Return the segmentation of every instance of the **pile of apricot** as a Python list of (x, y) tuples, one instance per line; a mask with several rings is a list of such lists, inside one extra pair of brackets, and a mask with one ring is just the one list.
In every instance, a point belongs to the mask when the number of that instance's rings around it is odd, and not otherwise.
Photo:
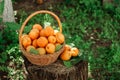
[[(32, 28), (28, 34), (23, 34), (22, 37), (21, 41), (23, 46), (27, 52), (31, 52), (31, 51), (31, 50), (35, 50), (33, 51), (32, 52), (33, 53), (36, 51), (38, 54), (43, 55), (47, 54), (51, 54), (55, 53), (56, 49), (56, 47), (63, 44), (65, 40), (65, 39), (64, 35), (60, 32), (53, 29), (52, 26), (47, 26), (44, 28), (39, 24), (34, 24), (32, 27)], [(78, 56), (79, 52), (79, 49), (75, 47), (70, 47), (70, 46), (66, 44), (65, 47), (64, 51), (61, 53), (60, 58), (63, 60), (69, 60), (72, 58), (70, 57), (74, 57)]]
[(57, 32), (51, 27), (53, 26), (47, 26), (44, 28), (39, 24), (34, 24), (32, 27), (32, 28), (28, 34), (23, 34), (22, 37), (21, 41), (23, 46), (27, 52), (29, 52), (32, 50), (30, 49), (35, 50), (39, 53), (37, 54), (43, 55), (48, 54), (52, 54), (54, 53), (57, 46), (58, 45), (62, 45), (64, 43), (65, 39), (64, 35), (60, 32), (58, 30)]
[(76, 47), (71, 47), (71, 46), (66, 44), (65, 47), (64, 51), (63, 52), (60, 56), (61, 59), (65, 61), (69, 60), (73, 57), (75, 57), (79, 55), (79, 49)]

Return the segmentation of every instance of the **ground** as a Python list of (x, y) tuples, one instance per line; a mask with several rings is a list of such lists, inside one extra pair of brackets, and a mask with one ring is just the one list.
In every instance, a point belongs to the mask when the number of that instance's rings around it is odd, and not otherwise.
[[(41, 4), (37, 4), (34, 0), (24, 0), (26, 1), (21, 1), (15, 2), (13, 6), (14, 10), (24, 10), (29, 13), (29, 12), (33, 11), (32, 12), (34, 11), (47, 9), (48, 10), (52, 7), (58, 3), (60, 3), (64, 1), (62, 0), (56, 0), (58, 1), (54, 0), (48, 0), (43, 2), (45, 3)], [(23, 5), (23, 3), (24, 3), (24, 4)], [(54, 8), (54, 10), (55, 10), (55, 9)]]

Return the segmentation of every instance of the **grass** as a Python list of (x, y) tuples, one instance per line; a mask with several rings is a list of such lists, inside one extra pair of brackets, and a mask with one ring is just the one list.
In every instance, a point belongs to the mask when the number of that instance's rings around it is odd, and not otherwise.
[[(105, 6), (100, 6), (98, 2), (97, 6), (95, 3), (97, 2), (94, 0), (90, 0), (93, 1), (92, 3), (88, 1), (86, 1), (80, 0), (84, 2), (77, 3), (79, 2), (76, 1), (70, 2), (74, 4), (65, 5), (67, 6), (62, 6), (62, 11), (60, 8), (61, 14), (60, 18), (61, 17), (62, 17), (66, 18), (63, 20), (63, 30), (65, 35), (66, 33), (66, 38), (68, 43), (74, 43), (81, 51), (85, 57), (86, 60), (89, 60), (90, 65), (90, 69), (92, 72), (93, 77), (96, 79), (109, 79), (111, 80), (120, 79), (120, 78), (117, 77), (117, 75), (112, 75), (115, 73), (120, 74), (119, 70), (118, 70), (120, 59), (117, 58), (120, 56), (120, 55), (118, 55), (120, 52), (117, 50), (120, 48), (119, 45), (120, 41), (119, 38), (120, 32), (119, 21), (119, 17), (120, 13), (118, 12), (119, 6), (116, 7), (113, 5), (106, 4)], [(71, 7), (71, 5), (73, 6), (75, 7)], [(92, 4), (94, 5), (89, 5)], [(99, 75), (100, 73), (100, 77)], [(96, 71), (97, 70), (99, 71)], [(111, 75), (108, 75), (109, 74)]]
[[(116, 80), (120, 79), (119, 76), (120, 72), (119, 68), (120, 64), (120, 58), (119, 60), (120, 54), (120, 45), (119, 47), (120, 41), (120, 22), (119, 24), (120, 18), (120, 6), (118, 3), (115, 7), (113, 4), (107, 4), (103, 6), (102, 6), (100, 2), (96, 0), (84, 1), (86, 0), (78, 0), (74, 1), (70, 0), (71, 1), (67, 0), (64, 2), (56, 4), (58, 5), (53, 5), (53, 7), (52, 11), (56, 12), (59, 16), (62, 22), (63, 32), (66, 38), (66, 42), (67, 44), (74, 43), (76, 47), (77, 47), (80, 49), (83, 59), (88, 61), (89, 63), (89, 71), (91, 71), (91, 73), (94, 79), (100, 79), (102, 80), (107, 79), (112, 80)], [(47, 15), (45, 16), (39, 15), (30, 20), (28, 25), (30, 25), (36, 23), (40, 23), (45, 19), (46, 19), (52, 23), (56, 23), (52, 18)], [(17, 23), (21, 25), (28, 15), (27, 12), (23, 11), (17, 14), (20, 14), (20, 18), (18, 22)], [(29, 28), (26, 27), (26, 32)], [(21, 57), (17, 55), (15, 55), (18, 57)], [(62, 7), (61, 5), (62, 3)]]

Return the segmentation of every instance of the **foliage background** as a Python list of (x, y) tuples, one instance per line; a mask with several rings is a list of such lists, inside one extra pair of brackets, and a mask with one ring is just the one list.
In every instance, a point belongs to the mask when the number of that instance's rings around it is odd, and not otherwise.
[[(83, 60), (87, 60), (89, 64), (89, 71), (92, 75), (91, 79), (100, 80), (119, 80), (120, 71), (119, 66), (120, 68), (120, 37), (120, 22), (119, 24), (120, 18), (120, 1), (118, 0), (114, 0), (112, 4), (111, 3), (107, 3), (103, 4), (100, 0), (66, 0), (61, 2), (56, 5), (52, 5), (52, 8), (48, 7), (48, 10), (55, 12), (60, 18), (62, 22), (63, 28), (63, 32), (65, 35), (66, 39), (66, 43), (69, 44), (74, 43), (75, 46), (79, 48), (82, 55), (83, 55), (82, 58)], [(0, 61), (1, 67), (0, 65), (0, 70), (8, 73), (8, 78), (12, 78), (13, 80), (17, 78), (23, 80), (25, 77), (21, 74), (25, 72), (22, 69), (22, 65), (23, 60), (21, 56), (21, 52), (19, 51), (18, 40), (18, 31), (20, 27), (23, 22), (27, 17), (29, 14), (28, 12), (24, 10), (20, 10), (16, 16), (20, 16), (16, 23), (4, 23), (5, 28), (1, 31), (0, 32), (0, 53), (1, 51), (0, 57)], [(26, 28), (26, 32), (29, 29), (31, 25), (37, 22), (37, 23), (41, 23), (43, 21), (42, 20), (46, 19), (52, 23), (55, 23), (53, 19), (47, 15), (43, 16), (38, 15), (31, 20), (30, 21)], [(2, 7), (0, 7), (0, 14), (2, 11)], [(14, 0), (15, 3), (18, 0)], [(11, 62), (12, 66), (10, 64)], [(31, 10), (30, 13), (32, 12)], [(12, 76), (15, 75), (14, 77)]]

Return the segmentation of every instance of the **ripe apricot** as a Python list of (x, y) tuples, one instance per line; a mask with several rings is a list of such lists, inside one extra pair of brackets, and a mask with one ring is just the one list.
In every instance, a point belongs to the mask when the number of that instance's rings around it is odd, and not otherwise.
[(40, 36), (44, 36), (45, 38), (45, 30), (43, 28), (40, 32)]
[(25, 35), (22, 39), (22, 44), (24, 47), (25, 48), (30, 45), (31, 45), (31, 41), (30, 37), (26, 36)]
[(70, 49), (72, 50), (70, 51), (72, 56), (75, 56), (73, 57), (78, 56), (79, 52), (78, 48), (75, 47)]
[(51, 26), (47, 26), (45, 29), (45, 36), (47, 37), (53, 35), (54, 35), (54, 30)]
[(56, 35), (56, 39), (58, 43), (62, 44), (65, 40), (65, 38), (63, 34), (59, 32), (57, 32)]
[(70, 51), (71, 49), (71, 47), (70, 46), (66, 44), (65, 46), (65, 50), (66, 50)]
[(51, 43), (48, 43), (46, 47), (46, 49), (47, 53), (52, 54), (55, 52), (55, 45)]
[(22, 40), (24, 37), (28, 37), (28, 35), (26, 34), (22, 34), (22, 38), (21, 36)]
[(35, 49), (35, 47), (31, 45), (27, 47), (26, 50), (28, 52), (30, 52), (31, 49)]
[(70, 51), (65, 50), (60, 56), (61, 59), (65, 61), (72, 59), (71, 58), (71, 56)]
[(29, 37), (33, 40), (38, 38), (39, 36), (39, 30), (37, 29), (32, 29), (29, 33)]
[(50, 43), (54, 43), (52, 44), (56, 43), (56, 37), (54, 36), (49, 36), (48, 38), (48, 42)]
[(37, 40), (37, 45), (40, 47), (45, 47), (48, 43), (48, 41), (46, 37), (39, 37)]
[(38, 47), (37, 43), (37, 39), (35, 39), (36, 40), (33, 40), (32, 44), (36, 49)]
[(34, 24), (33, 27), (33, 29), (38, 29), (40, 32), (42, 30), (42, 26), (39, 24)]
[(38, 51), (40, 55), (42, 55), (46, 54), (46, 52), (45, 48), (37, 48)]
[(43, 2), (43, 0), (37, 0), (37, 2), (36, 0), (37, 4), (42, 4)]

